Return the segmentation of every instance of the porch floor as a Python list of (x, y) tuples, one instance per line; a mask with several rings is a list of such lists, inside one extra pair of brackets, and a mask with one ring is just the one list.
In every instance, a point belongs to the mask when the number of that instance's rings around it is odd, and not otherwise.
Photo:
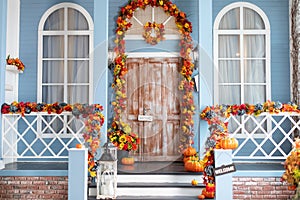
[[(132, 166), (118, 165), (118, 173), (121, 174), (135, 173), (142, 174), (181, 174), (188, 173), (184, 169), (182, 162), (137, 162)], [(8, 171), (15, 170), (28, 170), (32, 171), (41, 170), (45, 171), (46, 170), (64, 170), (62, 171), (68, 170), (68, 162), (16, 162), (14, 163), (6, 164), (4, 169), (0, 170), (0, 176), (2, 172)], [(282, 171), (285, 169), (281, 163), (235, 163), (237, 171)]]

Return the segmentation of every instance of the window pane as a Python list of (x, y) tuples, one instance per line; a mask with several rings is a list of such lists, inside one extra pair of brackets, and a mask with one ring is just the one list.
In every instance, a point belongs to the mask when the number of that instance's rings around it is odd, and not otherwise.
[(239, 58), (240, 56), (240, 36), (238, 35), (225, 35), (227, 36), (221, 35), (223, 36), (219, 36), (219, 58)]
[(244, 29), (265, 29), (265, 26), (263, 21), (259, 14), (255, 11), (251, 9), (247, 8), (244, 8)]
[(71, 58), (88, 58), (89, 56), (89, 36), (68, 36), (68, 57)]
[(245, 35), (244, 38), (244, 57), (247, 58), (265, 58), (265, 36), (263, 35)]
[(80, 12), (74, 9), (70, 8), (68, 8), (68, 30), (89, 30), (87, 20), (85, 18)]
[(43, 39), (43, 58), (63, 58), (64, 56), (64, 37), (62, 36), (44, 36)]
[(63, 102), (64, 102), (63, 95), (64, 89), (63, 91), (63, 86), (43, 86), (42, 91), (42, 101), (46, 103)]
[(220, 22), (219, 29), (239, 29), (240, 27), (240, 9), (238, 8), (234, 8), (226, 13), (223, 17)]
[(221, 83), (240, 83), (241, 81), (240, 62), (238, 61), (219, 61), (219, 73), (218, 75), (220, 84)]
[(245, 81), (247, 83), (266, 83), (266, 73), (265, 60), (245, 60)]
[(264, 86), (245, 86), (245, 103), (254, 104), (255, 104), (267, 101), (266, 100), (266, 87)]
[(72, 104), (77, 103), (89, 103), (89, 87), (87, 86), (68, 86), (68, 102)]
[(239, 104), (241, 103), (241, 99), (240, 95), (241, 93), (240, 86), (219, 86), (219, 104)]
[(51, 14), (49, 16), (45, 22), (44, 26), (44, 30), (63, 30), (64, 28), (64, 9), (62, 8), (55, 11)]
[(68, 83), (88, 83), (89, 81), (89, 62), (87, 61), (69, 61), (68, 64)]
[(43, 78), (42, 82), (45, 83), (63, 83), (64, 81), (64, 62), (62, 61), (43, 61)]

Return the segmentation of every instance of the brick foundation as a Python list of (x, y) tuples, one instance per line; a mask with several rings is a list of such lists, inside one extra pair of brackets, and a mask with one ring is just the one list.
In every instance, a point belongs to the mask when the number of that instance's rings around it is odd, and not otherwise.
[(281, 182), (279, 177), (234, 177), (233, 180), (233, 199), (238, 200), (274, 200), (292, 200), (295, 193), (295, 191), (292, 191), (288, 190), (288, 188), (287, 184)]
[[(0, 176), (0, 199), (3, 200), (28, 199), (34, 199), (39, 200), (44, 199), (51, 200), (49, 199), (58, 200), (68, 200), (68, 177), (22, 177), (18, 176), (16, 177)], [(289, 191), (286, 184), (282, 183), (279, 177), (233, 177), (233, 199), (238, 200), (291, 200), (296, 192), (294, 191)]]
[(42, 200), (40, 199), (67, 200), (68, 198), (68, 177), (42, 177), (18, 176), (14, 177), (6, 176), (0, 176), (0, 199), (3, 200), (27, 199), (31, 199)]

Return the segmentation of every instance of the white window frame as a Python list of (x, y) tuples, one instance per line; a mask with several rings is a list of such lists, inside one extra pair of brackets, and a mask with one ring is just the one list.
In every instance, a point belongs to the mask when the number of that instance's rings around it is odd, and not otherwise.
[[(89, 104), (93, 103), (93, 58), (92, 53), (94, 44), (93, 43), (93, 36), (94, 26), (92, 18), (88, 12), (84, 8), (77, 4), (71, 3), (62, 3), (55, 5), (48, 9), (41, 18), (38, 29), (38, 63), (37, 68), (38, 66), (37, 89), (37, 102), (42, 102), (42, 86), (43, 64), (43, 60), (52, 60), (50, 59), (43, 59), (43, 35), (64, 35), (64, 46), (68, 45), (67, 44), (67, 35), (88, 35), (89, 37), (89, 81), (87, 85), (89, 86)], [(70, 8), (74, 9), (80, 12), (84, 16), (87, 21), (89, 29), (87, 30), (79, 30), (67, 31), (67, 23), (64, 23), (64, 31), (44, 31), (44, 25), (49, 16), (55, 11), (62, 8), (66, 9)], [(67, 87), (67, 57), (64, 57), (64, 68), (66, 73), (64, 73), (64, 84), (63, 82), (64, 90), (64, 101), (68, 103), (67, 100), (67, 90), (65, 90)], [(65, 48), (65, 55), (67, 55), (67, 48)], [(65, 20), (67, 17), (65, 11)], [(53, 103), (52, 101), (48, 103)]]
[[(137, 35), (135, 34), (125, 34), (124, 40), (144, 40), (142, 33)], [(179, 40), (180, 38), (179, 32), (178, 34), (165, 34), (164, 36), (166, 40)], [(149, 18), (151, 22), (155, 22), (155, 10), (158, 9), (162, 9), (159, 7), (152, 7), (151, 10), (152, 8), (151, 16), (149, 16)], [(142, 28), (144, 25), (135, 15), (134, 12), (131, 20), (135, 20)], [(174, 17), (170, 15), (169, 16), (162, 24), (165, 26), (167, 23), (171, 22), (170, 20)], [(137, 12), (142, 9), (136, 9), (135, 12)], [(166, 15), (168, 14), (166, 13), (165, 13)]]
[[(218, 88), (219, 84), (218, 79), (219, 67), (219, 63), (218, 46), (219, 48), (218, 39), (218, 35), (229, 35), (227, 34), (237, 35), (241, 36), (240, 39), (240, 49), (243, 50), (243, 38), (242, 36), (247, 35), (265, 35), (266, 40), (265, 43), (265, 48), (266, 54), (265, 58), (266, 64), (266, 100), (271, 99), (271, 85), (270, 62), (271, 55), (270, 48), (270, 24), (268, 19), (266, 15), (260, 8), (253, 4), (245, 2), (237, 2), (229, 5), (225, 7), (220, 11), (215, 20), (214, 25), (214, 84), (214, 100), (215, 104), (219, 102), (219, 93)], [(243, 8), (245, 7), (251, 9), (258, 13), (264, 22), (265, 28), (264, 30), (256, 30), (258, 29), (250, 30), (246, 30), (242, 29), (243, 27)], [(224, 15), (229, 11), (235, 8), (240, 8), (240, 29), (232, 30), (219, 30), (218, 28), (221, 20)], [(245, 85), (243, 76), (241, 76), (241, 82), (238, 84), (241, 84), (241, 103), (247, 103), (244, 100), (244, 85)], [(240, 60), (242, 66), (244, 66), (244, 59), (246, 59), (242, 56), (236, 60)], [(241, 69), (241, 74), (244, 75), (243, 67)], [(250, 83), (250, 85), (255, 85), (254, 83)], [(263, 85), (262, 83), (258, 83), (258, 85)]]
[[(271, 70), (270, 61), (271, 57), (270, 44), (271, 43), (270, 36), (270, 24), (268, 18), (264, 12), (260, 8), (253, 4), (245, 2), (236, 2), (231, 4), (230, 4), (222, 9), (218, 14), (215, 19), (213, 29), (214, 30), (213, 37), (214, 48), (213, 52), (214, 58), (214, 104), (219, 104), (219, 85), (220, 85), (218, 76), (219, 72), (219, 51), (218, 53), (219, 42), (218, 37), (221, 35), (240, 35), (240, 50), (242, 51), (244, 48), (243, 39), (244, 35), (265, 35), (265, 52), (266, 54), (264, 59), (266, 67), (266, 84), (259, 83), (255, 83), (258, 85), (265, 85), (266, 89), (266, 100), (271, 99)], [(260, 29), (244, 30), (243, 19), (244, 17), (243, 12), (243, 8), (248, 8), (254, 10), (262, 19), (266, 29)], [(240, 28), (232, 30), (220, 30), (219, 27), (221, 21), (223, 17), (226, 13), (235, 8), (240, 8)], [(241, 103), (248, 103), (244, 99), (245, 95), (244, 94), (244, 89), (245, 85), (256, 85), (253, 83), (249, 83), (245, 84), (244, 79), (244, 62), (245, 58), (243, 54), (236, 60), (240, 60), (241, 72), (241, 82), (236, 84), (241, 86)], [(264, 134), (257, 133), (259, 134), (255, 134), (255, 138), (260, 138), (264, 137)], [(267, 120), (267, 130), (271, 129), (271, 123)], [(244, 121), (244, 117), (242, 117), (241, 120)], [(240, 137), (244, 138), (242, 135)]]

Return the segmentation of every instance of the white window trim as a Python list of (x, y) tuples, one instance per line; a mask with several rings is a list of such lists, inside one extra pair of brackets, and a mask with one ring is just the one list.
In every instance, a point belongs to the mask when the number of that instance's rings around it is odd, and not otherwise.
[[(219, 93), (218, 89), (219, 84), (218, 79), (219, 69), (218, 60), (219, 62), (218, 48), (219, 44), (218, 43), (218, 36), (224, 34), (228, 35), (229, 34), (236, 35), (253, 34), (257, 35), (258, 34), (264, 34), (266, 39), (265, 47), (266, 53), (265, 59), (266, 63), (266, 84), (258, 83), (258, 85), (266, 85), (266, 100), (271, 99), (271, 70), (270, 61), (271, 57), (270, 44), (271, 43), (270, 36), (270, 24), (268, 18), (264, 12), (260, 8), (253, 4), (245, 2), (235, 2), (225, 7), (220, 11), (216, 17), (214, 23), (213, 28), (214, 34), (213, 32), (214, 51), (213, 49), (214, 61), (214, 104), (219, 104)], [(255, 11), (259, 14), (263, 21), (265, 25), (265, 30), (245, 30), (241, 29), (233, 30), (219, 30), (218, 28), (221, 20), (224, 15), (230, 10), (234, 8), (238, 8), (239, 7), (241, 12), (240, 15), (240, 22), (243, 26), (243, 7), (249, 8)], [(247, 103), (244, 100), (244, 88), (243, 86), (247, 84), (245, 84), (242, 75), (240, 84), (241, 86), (241, 103)], [(263, 138), (264, 134), (257, 133), (254, 138)], [(267, 130), (270, 130), (271, 125), (270, 121), (267, 121)], [(240, 49), (243, 49), (243, 38), (241, 37), (240, 45)], [(243, 66), (244, 59), (239, 58), (237, 60), (241, 59), (241, 63)], [(243, 68), (241, 68), (241, 74), (243, 74)], [(239, 138), (243, 138), (243, 135), (240, 135)], [(242, 117), (242, 121), (245, 119)], [(252, 83), (251, 85), (256, 85)]]
[[(124, 40), (144, 40), (144, 36), (143, 38), (142, 34), (133, 34), (131, 35), (125, 34)], [(178, 34), (165, 34), (164, 36), (165, 40), (179, 40), (180, 38), (179, 32)], [(155, 13), (155, 9), (159, 7), (152, 7), (151, 20), (153, 22), (155, 21), (155, 17), (154, 19)], [(133, 15), (132, 19), (138, 22), (141, 26), (142, 27), (144, 26), (137, 17), (133, 14)], [(172, 16), (170, 16), (161, 24), (165, 25), (170, 22), (170, 19), (174, 17)], [(135, 10), (137, 11), (140, 9)]]
[[(62, 8), (72, 8), (78, 10), (84, 16), (87, 21), (89, 29), (90, 30), (84, 31), (85, 30), (81, 31), (80, 32), (76, 31), (76, 35), (85, 34), (85, 35), (89, 34), (89, 51), (90, 55), (89, 60), (89, 101), (90, 104), (93, 103), (93, 63), (94, 61), (93, 56), (94, 40), (94, 35), (93, 37), (94, 30), (94, 26), (92, 18), (90, 15), (84, 8), (77, 4), (71, 3), (61, 3), (53, 6), (47, 10), (41, 18), (38, 29), (38, 63), (37, 67), (38, 72), (37, 81), (37, 102), (41, 102), (42, 100), (42, 86), (41, 88), (42, 82), (42, 65), (43, 61), (42, 58), (43, 42), (42, 44), (43, 35), (47, 34), (48, 35), (55, 35), (60, 33), (60, 36), (62, 31), (48, 31), (46, 32), (43, 30), (45, 22), (48, 18), (50, 14), (51, 14), (56, 10)], [(75, 34), (75, 32), (73, 31), (68, 31), (67, 34)]]
[[(237, 2), (229, 5), (223, 8), (218, 14), (215, 19), (213, 28), (214, 32), (213, 34), (214, 48), (213, 52), (214, 58), (214, 104), (219, 103), (218, 80), (218, 62), (219, 57), (218, 52), (218, 36), (221, 34), (234, 34), (238, 35), (243, 34), (264, 34), (266, 38), (266, 44), (265, 42), (266, 52), (266, 58), (265, 56), (266, 64), (266, 99), (271, 99), (271, 84), (270, 61), (271, 56), (270, 47), (270, 24), (268, 19), (266, 15), (260, 8), (253, 4), (245, 2)], [(244, 10), (240, 8), (246, 7), (251, 9), (255, 11), (259, 14), (263, 21), (265, 25), (265, 30), (243, 30), (239, 29), (235, 30), (219, 30), (218, 28), (221, 20), (224, 15), (230, 10), (238, 7), (242, 10)], [(243, 92), (244, 90), (242, 86), (241, 103), (247, 103), (243, 101), (244, 97)], [(240, 23), (243, 23), (243, 16), (240, 12)], [(242, 40), (240, 43), (240, 50), (243, 46)], [(240, 81), (243, 83), (243, 80)], [(242, 63), (243, 65), (243, 58)]]

